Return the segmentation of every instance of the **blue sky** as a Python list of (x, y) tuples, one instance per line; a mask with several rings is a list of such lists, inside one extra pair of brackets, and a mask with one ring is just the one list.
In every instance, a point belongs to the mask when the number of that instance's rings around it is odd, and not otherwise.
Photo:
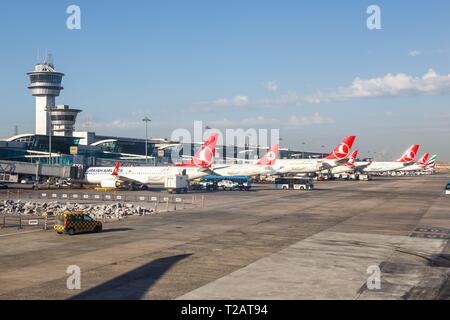
[[(363, 155), (377, 151), (381, 158), (396, 157), (412, 143), (421, 143), (424, 151), (440, 154), (441, 159), (450, 161), (450, 146), (448, 140), (450, 129), (450, 2), (446, 1), (336, 1), (214, 1), (210, 0), (168, 1), (18, 1), (0, 3), (0, 33), (3, 76), (0, 80), (1, 107), (0, 136), (12, 135), (14, 124), (18, 124), (20, 132), (34, 132), (34, 100), (27, 90), (26, 72), (32, 69), (37, 60), (39, 50), (42, 56), (46, 49), (53, 54), (56, 68), (67, 75), (63, 81), (65, 89), (56, 102), (82, 108), (78, 129), (89, 119), (90, 127), (99, 133), (139, 137), (145, 135), (141, 118), (148, 114), (153, 120), (150, 131), (152, 136), (169, 136), (174, 129), (181, 127), (191, 129), (195, 120), (202, 120), (208, 125), (220, 128), (279, 128), (285, 145), (299, 149), (304, 141), (307, 148), (319, 150), (322, 144), (330, 149), (349, 133), (358, 135), (357, 146)], [(66, 8), (73, 3), (81, 7), (81, 30), (67, 30), (66, 25)], [(367, 30), (367, 6), (377, 4), (381, 9), (382, 30)]]

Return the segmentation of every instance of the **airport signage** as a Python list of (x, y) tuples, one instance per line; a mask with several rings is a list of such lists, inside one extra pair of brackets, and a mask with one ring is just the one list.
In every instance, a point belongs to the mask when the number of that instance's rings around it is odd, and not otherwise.
[(40, 222), (36, 219), (33, 219), (28, 221), (28, 225), (38, 225), (39, 223)]
[(71, 146), (70, 149), (70, 154), (73, 155), (77, 155), (78, 153), (78, 147), (76, 146)]

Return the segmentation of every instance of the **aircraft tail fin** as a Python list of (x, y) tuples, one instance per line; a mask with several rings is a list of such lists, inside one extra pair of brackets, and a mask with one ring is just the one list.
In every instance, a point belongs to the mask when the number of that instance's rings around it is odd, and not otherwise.
[(353, 167), (355, 164), (358, 154), (358, 150), (354, 150), (351, 155), (349, 160), (346, 164), (346, 166), (351, 167)]
[(272, 147), (257, 163), (257, 165), (275, 165), (276, 160), (278, 156), (279, 150), (279, 145), (277, 144), (273, 146)]
[(356, 138), (356, 136), (347, 136), (333, 151), (333, 152), (328, 155), (325, 159), (330, 159), (341, 160), (349, 157), (353, 144)]
[(401, 158), (397, 160), (397, 162), (408, 163), (413, 162), (418, 152), (420, 145), (413, 145), (403, 154)]
[(214, 133), (205, 141), (200, 149), (194, 156), (190, 161), (179, 164), (178, 166), (191, 167), (206, 167), (208, 168), (212, 165), (215, 153), (217, 143), (219, 135), (216, 133)]
[(118, 176), (118, 174), (121, 163), (119, 160), (116, 164), (116, 165), (112, 173), (110, 174), (113, 176)]
[(422, 157), (418, 162), (419, 165), (426, 166), (428, 164), (429, 154), (430, 153), (425, 153)]

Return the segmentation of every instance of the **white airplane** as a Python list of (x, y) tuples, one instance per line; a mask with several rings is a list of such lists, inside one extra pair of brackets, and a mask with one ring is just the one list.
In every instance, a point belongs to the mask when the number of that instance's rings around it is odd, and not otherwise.
[(430, 169), (434, 169), (435, 165), (436, 165), (437, 155), (433, 155), (429, 160), (427, 164), (426, 170)]
[(295, 174), (308, 173), (314, 173), (319, 171), (331, 169), (344, 163), (347, 162), (351, 149), (356, 138), (356, 136), (348, 136), (331, 153), (326, 157), (322, 159), (281, 159), (277, 160), (276, 165), (273, 166), (277, 173), (282, 174), (287, 174), (291, 173)]
[(221, 165), (217, 165), (213, 164), (211, 168), (214, 174), (222, 176), (248, 176), (267, 175), (271, 175), (276, 173), (273, 167), (276, 163), (279, 151), (279, 145), (275, 144), (256, 164), (243, 164)]
[(323, 170), (319, 173), (325, 174), (328, 173), (333, 174), (350, 173), (354, 172), (359, 171), (366, 167), (370, 164), (370, 162), (364, 163), (361, 162), (359, 165), (356, 165), (356, 161), (358, 153), (358, 150), (354, 150), (356, 151), (353, 151), (347, 163), (335, 167), (329, 170)]
[(398, 171), (404, 172), (421, 171), (425, 169), (427, 167), (428, 163), (429, 153), (427, 153), (422, 156), (422, 157), (418, 162), (409, 166), (399, 169)]
[(374, 161), (364, 169), (361, 171), (370, 173), (371, 172), (380, 172), (395, 171), (410, 165), (412, 164), (417, 154), (420, 145), (413, 145), (403, 154), (401, 158), (395, 161), (382, 162)]
[(121, 167), (119, 162), (113, 167), (92, 167), (87, 170), (85, 174), (84, 183), (99, 185), (104, 188), (118, 188), (125, 185), (146, 184), (162, 184), (167, 176), (180, 175), (187, 175), (189, 180), (196, 179), (211, 174), (210, 168), (212, 164), (218, 137), (218, 134), (213, 134), (205, 141), (201, 148), (189, 163), (186, 163), (181, 166), (168, 166), (164, 167), (152, 166), (143, 166)]

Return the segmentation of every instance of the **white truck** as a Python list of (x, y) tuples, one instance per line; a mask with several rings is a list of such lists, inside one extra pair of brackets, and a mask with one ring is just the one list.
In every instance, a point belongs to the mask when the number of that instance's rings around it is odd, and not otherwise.
[(175, 175), (173, 176), (168, 176), (165, 178), (164, 187), (169, 193), (187, 193), (189, 185), (188, 176), (184, 175)]

